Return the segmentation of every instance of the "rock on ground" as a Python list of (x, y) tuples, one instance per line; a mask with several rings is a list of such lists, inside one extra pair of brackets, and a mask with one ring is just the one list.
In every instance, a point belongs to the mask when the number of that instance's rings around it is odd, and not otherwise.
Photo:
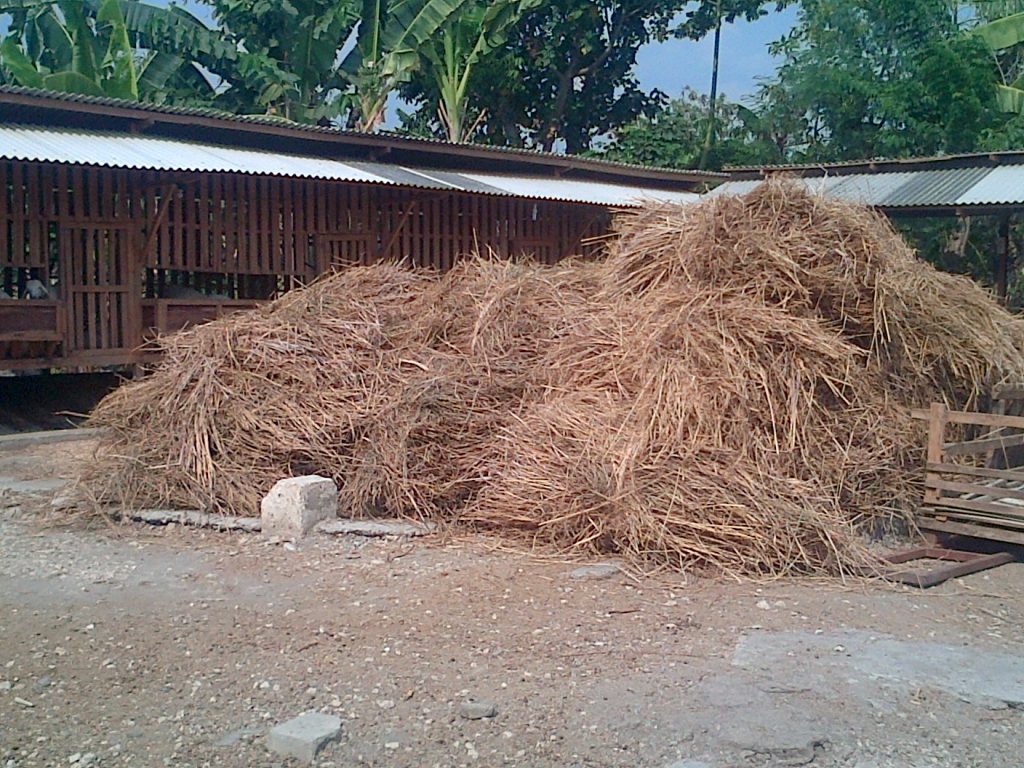
[(294, 758), (311, 764), (323, 748), (340, 737), (342, 725), (339, 717), (320, 713), (312, 712), (300, 715), (273, 728), (268, 734), (267, 745), (268, 749), (283, 756)]
[(263, 499), (261, 505), (262, 534), (266, 537), (276, 537), (295, 540), (304, 537), (320, 522), (337, 516), (338, 494), (334, 480), (316, 475), (280, 479)]

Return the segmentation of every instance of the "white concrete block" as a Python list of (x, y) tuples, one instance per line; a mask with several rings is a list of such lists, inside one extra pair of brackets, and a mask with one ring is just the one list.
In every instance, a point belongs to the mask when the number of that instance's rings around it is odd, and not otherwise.
[(264, 536), (295, 540), (307, 535), (318, 522), (337, 517), (338, 501), (338, 491), (332, 479), (315, 475), (281, 479), (261, 501), (261, 527)]
[(339, 717), (310, 711), (276, 726), (270, 730), (267, 739), (267, 746), (270, 751), (308, 763), (313, 763), (320, 751), (328, 744), (340, 738), (342, 725)]

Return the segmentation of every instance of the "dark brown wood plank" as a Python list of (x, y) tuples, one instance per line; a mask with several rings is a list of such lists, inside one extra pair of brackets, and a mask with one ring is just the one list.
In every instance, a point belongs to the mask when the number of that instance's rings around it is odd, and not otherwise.
[(919, 516), (918, 523), (923, 530), (960, 535), (1022, 545), (1024, 545), (1024, 533), (990, 526), (958, 521), (936, 519), (929, 514)]

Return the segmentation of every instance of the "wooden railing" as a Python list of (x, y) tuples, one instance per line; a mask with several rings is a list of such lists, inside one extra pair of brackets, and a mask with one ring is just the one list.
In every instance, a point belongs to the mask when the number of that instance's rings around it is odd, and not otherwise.
[(238, 299), (190, 298), (186, 299), (142, 299), (143, 335), (147, 337), (174, 332), (186, 327), (206, 322), (240, 310), (253, 309), (267, 302), (253, 299)]
[[(918, 524), (923, 530), (972, 536), (1024, 545), (1024, 448), (1024, 417), (994, 413), (978, 413), (950, 410), (944, 404), (933, 403), (928, 412), (915, 412), (915, 416), (929, 420), (924, 499), (918, 515)], [(947, 442), (947, 431), (950, 425), (967, 425), (980, 428), (959, 441)]]

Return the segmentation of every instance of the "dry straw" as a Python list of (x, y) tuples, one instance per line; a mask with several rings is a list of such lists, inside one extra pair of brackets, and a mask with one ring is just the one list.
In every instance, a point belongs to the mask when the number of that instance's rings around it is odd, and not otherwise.
[(720, 197), (687, 207), (657, 205), (620, 219), (606, 260), (549, 267), (481, 258), (468, 259), (443, 277), (386, 264), (345, 270), (255, 312), (237, 314), (162, 340), (164, 358), (149, 377), (121, 388), (99, 405), (91, 421), (111, 430), (79, 486), (100, 505), (171, 505), (253, 515), (264, 492), (283, 475), (318, 472), (338, 481), (343, 516), (406, 515), (477, 526), (572, 554), (615, 553), (645, 567), (702, 568), (739, 575), (838, 573), (870, 563), (857, 527), (862, 523), (906, 518), (918, 498), (913, 480), (921, 438), (906, 410), (938, 397), (959, 405), (973, 402), (996, 380), (1024, 380), (1023, 325), (971, 281), (939, 273), (918, 260), (882, 217), (858, 207), (809, 195), (783, 182), (769, 182), (743, 198)]

